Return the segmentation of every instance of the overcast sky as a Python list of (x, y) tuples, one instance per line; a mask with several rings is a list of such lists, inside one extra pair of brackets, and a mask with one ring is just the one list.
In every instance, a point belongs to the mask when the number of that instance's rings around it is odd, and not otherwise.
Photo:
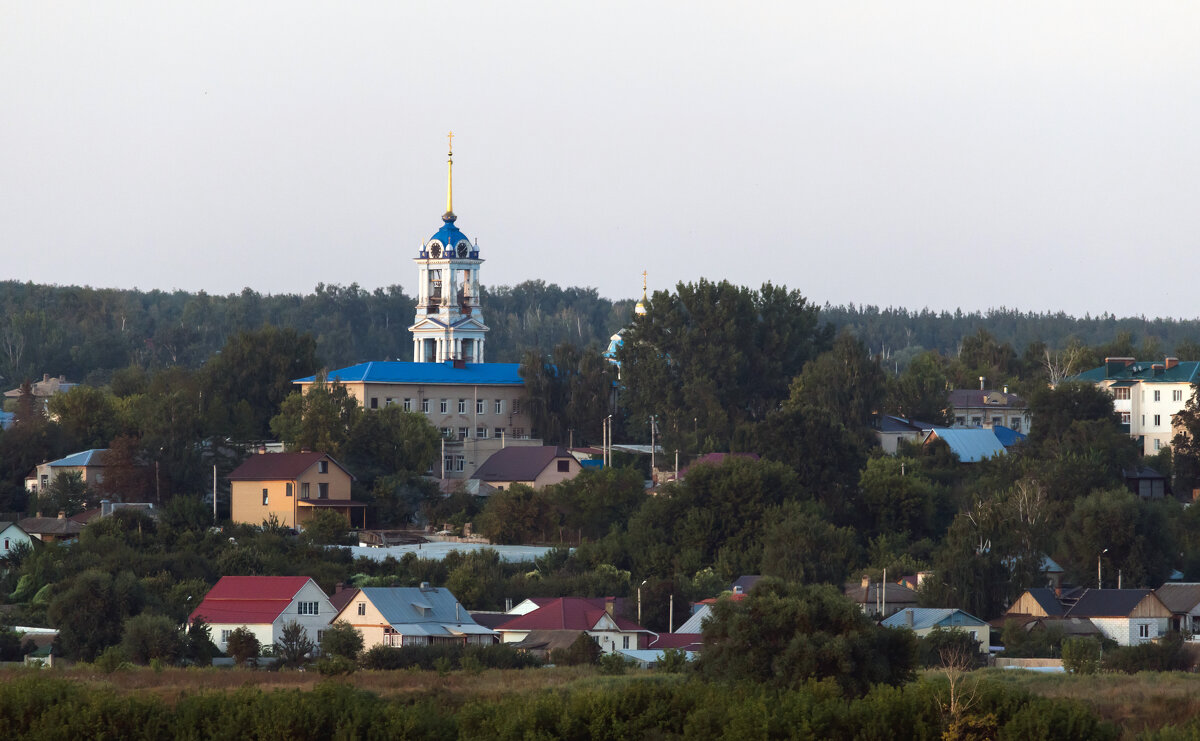
[(455, 131), (455, 207), (460, 228), (480, 244), (485, 284), (512, 284), (526, 279), (593, 287), (612, 298), (636, 297), (644, 269), (652, 290), (703, 277), (756, 286), (767, 280), (798, 289), (813, 301), (972, 310), (993, 308), (1200, 317), (1196, 276), (1200, 273), (1200, 5), (1193, 3), (769, 2), (244, 2), (0, 2), (0, 233), (6, 278), (111, 287), (307, 293), (319, 282), (414, 288), (416, 248), (438, 228), (445, 205), (446, 131)]

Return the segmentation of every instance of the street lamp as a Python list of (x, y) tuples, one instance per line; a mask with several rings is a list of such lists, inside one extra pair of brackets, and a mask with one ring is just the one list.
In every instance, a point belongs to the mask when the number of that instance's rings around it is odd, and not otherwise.
[(637, 606), (638, 614), (637, 612), (638, 619), (637, 621), (640, 627), (642, 621), (641, 598), (641, 591), (642, 587), (646, 584), (648, 580), (643, 580), (637, 589)]
[(1102, 564), (1101, 560), (1103, 555), (1109, 551), (1106, 547), (1105, 549), (1101, 551), (1097, 558), (1097, 577), (1098, 589), (1102, 589)]

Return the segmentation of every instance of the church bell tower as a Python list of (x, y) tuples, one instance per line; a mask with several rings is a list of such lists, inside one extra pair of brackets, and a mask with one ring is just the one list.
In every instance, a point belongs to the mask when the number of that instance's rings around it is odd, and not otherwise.
[(479, 269), (482, 262), (477, 245), (473, 243), (457, 228), (452, 199), (453, 135), (449, 134), (447, 209), (442, 217), (443, 225), (435, 234), (423, 243), (415, 260), (419, 272), (417, 309), (414, 324), (410, 327), (414, 344), (414, 362), (435, 362), (458, 361), (473, 363), (484, 363), (484, 340), (489, 329), (483, 322), (480, 300)]

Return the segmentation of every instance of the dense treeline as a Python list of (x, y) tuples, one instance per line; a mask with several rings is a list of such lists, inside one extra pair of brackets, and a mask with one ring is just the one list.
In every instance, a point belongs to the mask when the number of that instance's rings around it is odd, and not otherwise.
[(449, 738), (472, 739), (577, 738), (608, 739), (651, 738), (941, 739), (946, 738), (1053, 739), (1057, 741), (1117, 739), (1120, 730), (1091, 713), (1081, 702), (1033, 697), (1027, 691), (997, 683), (981, 683), (970, 710), (953, 719), (943, 709), (947, 692), (945, 681), (927, 680), (897, 688), (880, 686), (859, 699), (846, 699), (832, 683), (811, 684), (796, 689), (779, 690), (743, 683), (726, 686), (666, 677), (622, 679), (601, 684), (577, 684), (561, 690), (524, 691), (468, 697), (432, 691), (390, 700), (341, 682), (327, 681), (310, 691), (265, 691), (248, 686), (237, 691), (189, 694), (170, 704), (152, 694), (136, 695), (53, 677), (32, 675), (0, 684), (0, 719), (9, 734), (23, 738), (109, 737), (131, 739), (194, 738)]

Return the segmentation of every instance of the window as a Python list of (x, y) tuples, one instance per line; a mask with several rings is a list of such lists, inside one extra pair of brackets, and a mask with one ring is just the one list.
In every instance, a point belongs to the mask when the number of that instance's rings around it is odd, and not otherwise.
[(427, 399), (423, 399), (421, 402), (421, 411), (426, 414), (430, 414), (430, 401)]
[(403, 398), (403, 411), (412, 411), (412, 398)]
[(488, 427), (477, 427), (476, 432), (476, 437), (479, 439), (488, 439)]
[(453, 439), (454, 432), (453, 428), (447, 427), (442, 427), (441, 430), (442, 436), (447, 439)]
[(1130, 400), (1130, 389), (1127, 387), (1120, 387), (1113, 389), (1115, 400)]
[(494, 438), (502, 438), (504, 434), (504, 429), (499, 427), (494, 429)]
[(1153, 399), (1156, 403), (1157, 402), (1161, 400), (1161, 391), (1159, 390), (1154, 390), (1153, 393)]
[(1130, 424), (1131, 420), (1131, 412), (1121, 412), (1121, 423), (1126, 425)]
[(512, 412), (515, 416), (515, 414), (520, 414), (520, 399), (514, 399), (511, 404), (512, 408)]
[(1010, 426), (1014, 431), (1018, 432), (1021, 430), (1021, 426), (1022, 420), (1019, 418), (1011, 418)]
[(998, 416), (992, 417), (991, 422), (993, 426), (1002, 426), (1003, 422), (1003, 418)]
[(324, 474), (328, 473), (328, 461), (322, 460), (318, 462), (318, 473)]
[(462, 455), (454, 455), (454, 470), (457, 472), (463, 472), (465, 469), (465, 457)]
[(525, 436), (523, 428), (513, 428), (513, 438), (518, 439), (524, 439)]
[(385, 406), (389, 406), (393, 404), (393, 398), (389, 397), (385, 397)]
[(955, 416), (955, 424), (961, 426), (965, 425), (965, 416)]
[(328, 499), (329, 484), (323, 482), (318, 484), (318, 499)]
[(6, 551), (10, 550), (10, 540), (9, 538), (5, 538), (3, 542), (3, 549)]
[(268, 489), (263, 487), (262, 492), (262, 504), (267, 507), (268, 504)]
[(301, 484), (301, 491), (300, 498), (305, 500), (310, 499), (310, 485), (307, 481)]
[(298, 603), (298, 614), (303, 615), (319, 615), (319, 603), (315, 601), (302, 601)]
[(982, 427), (982, 416), (973, 416), (971, 419), (971, 423), (973, 427)]
[(223, 629), (221, 632), (221, 643), (227, 643), (228, 640), (232, 632), (232, 629)]
[(504, 403), (502, 399), (495, 400), (495, 414), (499, 415), (503, 414)]
[(1153, 423), (1156, 427), (1160, 425), (1161, 415), (1157, 414), (1153, 416)]
[(357, 606), (357, 611), (359, 616), (365, 616), (366, 612), (366, 607), (365, 602), (360, 602)]
[(378, 397), (371, 397), (370, 402), (370, 407), (373, 409), (378, 409)]
[(458, 440), (466, 440), (469, 436), (469, 429), (465, 427), (459, 427), (458, 430)]
[(467, 399), (458, 399), (458, 414), (467, 414)]
[(1173, 390), (1172, 395), (1172, 401), (1178, 402), (1183, 400), (1183, 394), (1182, 390)]
[(293, 497), (293, 484), (289, 481), (285, 486), (285, 497)]
[(448, 399), (441, 399), (439, 407), (440, 409), (440, 413), (445, 414), (448, 412)]
[(453, 471), (454, 462), (452, 456), (445, 456), (443, 462), (444, 472), (449, 472)]
[(1161, 440), (1156, 438), (1155, 440), (1154, 438), (1154, 443), (1153, 447), (1155, 451), (1159, 451), (1161, 448)]
[(623, 649), (630, 649), (630, 639), (628, 635), (622, 636)]
[(486, 414), (486, 401), (481, 399), (476, 401), (476, 414)]
[(567, 460), (558, 460), (557, 463), (557, 472), (570, 472), (570, 462)]
[(1149, 624), (1139, 624), (1139, 638), (1149, 638)]

